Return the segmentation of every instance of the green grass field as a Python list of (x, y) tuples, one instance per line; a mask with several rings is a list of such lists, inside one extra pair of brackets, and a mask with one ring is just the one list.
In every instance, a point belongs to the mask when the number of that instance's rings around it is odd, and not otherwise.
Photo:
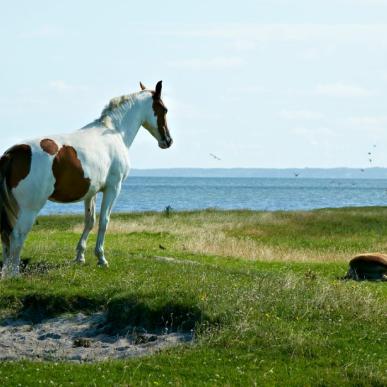
[[(21, 361), (0, 363), (0, 385), (19, 385), (193, 385), (311, 385), (315, 386), (362, 385), (387, 386), (387, 283), (343, 281), (338, 278), (346, 273), (349, 258), (361, 252), (387, 251), (387, 208), (360, 208), (301, 212), (207, 211), (165, 214), (152, 213), (113, 215), (105, 249), (110, 269), (99, 269), (92, 253), (95, 234), (91, 235), (86, 264), (82, 266), (67, 264), (73, 257), (83, 219), (75, 216), (40, 217), (29, 237), (21, 257), (30, 259), (27, 271), (20, 279), (0, 281), (0, 313), (2, 317), (17, 314), (35, 320), (68, 312), (106, 310), (111, 324), (118, 329), (126, 326), (143, 327), (150, 331), (168, 328), (172, 330), (195, 330), (194, 344), (183, 345), (142, 358), (87, 364)], [(171, 257), (176, 260), (160, 260), (159, 256)]]

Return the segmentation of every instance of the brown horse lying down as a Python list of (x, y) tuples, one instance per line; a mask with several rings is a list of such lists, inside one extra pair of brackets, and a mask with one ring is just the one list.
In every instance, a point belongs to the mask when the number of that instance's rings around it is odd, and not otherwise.
[(349, 269), (344, 279), (365, 280), (378, 280), (387, 281), (387, 255), (379, 253), (367, 253), (356, 256), (352, 259), (349, 264)]

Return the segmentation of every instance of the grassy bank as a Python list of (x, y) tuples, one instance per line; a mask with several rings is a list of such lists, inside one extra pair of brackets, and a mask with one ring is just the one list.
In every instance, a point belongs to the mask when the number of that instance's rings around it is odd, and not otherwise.
[(386, 385), (387, 285), (383, 283), (342, 281), (337, 278), (345, 274), (349, 257), (367, 251), (387, 251), (387, 208), (363, 208), (288, 213), (207, 211), (165, 214), (150, 213), (113, 216), (105, 250), (111, 267), (107, 270), (99, 269), (91, 253), (95, 235), (91, 236), (86, 264), (82, 266), (69, 265), (82, 227), (81, 217), (72, 216), (40, 217), (28, 239), (22, 256), (30, 261), (22, 278), (0, 282), (0, 312), (2, 316), (17, 314), (35, 321), (66, 312), (106, 310), (112, 329), (140, 327), (149, 331), (172, 330), (194, 330), (195, 343), (170, 349), (149, 357), (91, 364), (40, 362), (0, 363), (0, 380), (7, 385), (85, 384), (90, 385), (251, 385)]

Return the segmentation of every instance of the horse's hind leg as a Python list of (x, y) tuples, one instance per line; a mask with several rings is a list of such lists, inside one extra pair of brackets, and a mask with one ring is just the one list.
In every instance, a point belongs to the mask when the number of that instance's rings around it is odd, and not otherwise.
[(93, 198), (86, 199), (84, 203), (85, 209), (85, 216), (84, 229), (81, 237), (78, 243), (76, 250), (76, 255), (75, 262), (81, 263), (85, 263), (85, 253), (87, 241), (90, 232), (93, 228), (95, 223), (96, 217), (96, 196), (91, 197)]
[(4, 277), (13, 277), (19, 275), (20, 253), (21, 251), (28, 233), (31, 229), (33, 225), (38, 212), (30, 210), (24, 209), (20, 209), (17, 221), (14, 227), (10, 236), (10, 242), (8, 259), (6, 259), (4, 266), (3, 264), (2, 275)]

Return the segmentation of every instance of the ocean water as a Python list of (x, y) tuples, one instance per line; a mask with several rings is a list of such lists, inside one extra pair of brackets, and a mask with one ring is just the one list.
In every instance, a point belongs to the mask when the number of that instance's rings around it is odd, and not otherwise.
[[(163, 211), (166, 206), (170, 206), (175, 210), (190, 210), (210, 208), (229, 209), (280, 210), (303, 210), (332, 207), (363, 206), (374, 206), (387, 205), (387, 179), (324, 179), (302, 178), (234, 178), (160, 177), (129, 177), (124, 184), (120, 195), (117, 200), (113, 212), (149, 211)], [(83, 213), (83, 203), (65, 204), (60, 204), (48, 202), (41, 212), (43, 214), (72, 213)], [(99, 204), (101, 199), (99, 194)]]

